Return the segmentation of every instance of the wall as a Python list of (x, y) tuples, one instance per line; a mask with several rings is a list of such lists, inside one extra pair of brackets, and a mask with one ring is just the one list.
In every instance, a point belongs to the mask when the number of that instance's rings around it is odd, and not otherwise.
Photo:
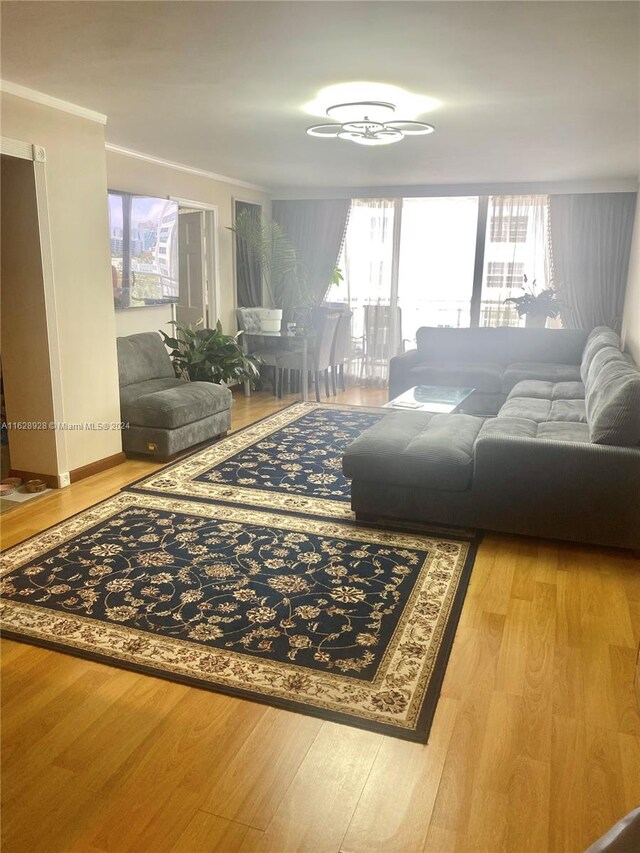
[(626, 293), (622, 327), (622, 338), (623, 346), (632, 356), (636, 364), (640, 366), (640, 204), (637, 204), (636, 209)]
[[(51, 383), (41, 381), (50, 371), (49, 348), (33, 161), (1, 156), (1, 295), (0, 312), (2, 323), (2, 366), (7, 422), (50, 422), (55, 419)], [(11, 467), (16, 470), (55, 476), (57, 472), (56, 440), (53, 430), (12, 430), (8, 433)]]
[(160, 305), (131, 309), (115, 310), (116, 336), (125, 336), (137, 333), (162, 329), (169, 333), (168, 323), (172, 320), (172, 307), (167, 305)]
[[(217, 206), (218, 212), (218, 262), (221, 299), (220, 316), (225, 332), (236, 329), (235, 312), (235, 286), (233, 266), (233, 234), (227, 229), (232, 223), (233, 198), (238, 198), (259, 203), (269, 212), (269, 200), (266, 193), (189, 172), (167, 165), (107, 150), (108, 184), (110, 188), (156, 196), (171, 196)], [(115, 312), (118, 334), (130, 334), (134, 332), (157, 330), (163, 327), (170, 318), (170, 309), (166, 305), (141, 309)]]
[[(104, 126), (97, 122), (15, 96), (2, 94), (2, 136), (42, 145), (46, 151), (46, 173), (56, 305), (62, 379), (62, 407), (64, 420), (73, 423), (118, 422), (120, 417), (109, 248)], [(66, 436), (69, 469), (73, 470), (121, 452), (119, 431), (69, 431)], [(43, 382), (50, 381), (43, 370)]]

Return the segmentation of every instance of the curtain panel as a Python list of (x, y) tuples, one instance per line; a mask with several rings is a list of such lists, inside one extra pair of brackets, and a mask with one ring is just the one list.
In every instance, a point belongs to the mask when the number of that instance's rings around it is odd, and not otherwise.
[(331, 278), (341, 252), (350, 206), (350, 199), (331, 199), (327, 200), (310, 200), (276, 201), (272, 202), (272, 217), (283, 229), (286, 235), (296, 248), (298, 258), (306, 269), (309, 283), (317, 305), (321, 304), (331, 283)]
[(399, 352), (395, 342), (401, 326), (400, 311), (392, 284), (394, 261), (394, 233), (397, 204), (394, 199), (354, 199), (351, 204), (347, 230), (339, 263), (345, 280), (331, 287), (327, 295), (328, 302), (332, 307), (345, 306), (352, 312), (351, 327), (351, 342), (346, 370), (351, 379), (366, 385), (386, 385), (389, 359)]
[[(255, 256), (250, 253), (244, 240), (235, 238), (237, 303), (239, 307), (257, 307), (263, 305), (262, 284), (262, 272), (260, 262)], [(261, 206), (236, 200), (235, 207), (236, 216), (246, 213), (258, 219), (261, 215)]]
[(563, 325), (568, 328), (591, 328), (604, 324), (620, 332), (630, 254), (636, 199), (636, 193), (599, 193), (591, 194), (555, 195), (550, 197), (550, 215), (551, 237), (556, 289), (563, 304), (562, 317)]

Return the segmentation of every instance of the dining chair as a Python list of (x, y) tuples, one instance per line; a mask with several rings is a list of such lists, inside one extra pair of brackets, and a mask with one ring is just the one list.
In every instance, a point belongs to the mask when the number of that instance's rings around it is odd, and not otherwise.
[[(265, 338), (260, 341), (258, 346), (249, 350), (251, 354), (257, 357), (262, 364), (273, 370), (273, 379), (272, 386), (275, 397), (280, 396), (278, 361), (281, 355), (287, 351), (281, 344), (279, 340), (269, 340)], [(255, 309), (251, 308), (241, 307), (236, 309), (238, 328), (246, 333), (259, 334), (261, 329), (259, 316)]]
[[(326, 396), (330, 397), (329, 372), (331, 366), (335, 335), (340, 317), (340, 313), (332, 311), (317, 311), (315, 315), (315, 337), (308, 353), (309, 373), (313, 373), (316, 401), (320, 403), (320, 375), (324, 373), (324, 380)], [(278, 363), (280, 370), (300, 371), (300, 355), (290, 351), (279, 358)], [(301, 382), (308, 382), (309, 376), (301, 377)], [(278, 382), (278, 387), (282, 388), (282, 378)]]
[(336, 395), (339, 386), (342, 391), (346, 390), (344, 374), (344, 366), (350, 355), (351, 330), (353, 311), (341, 311), (334, 338), (333, 350), (331, 358), (331, 372), (333, 395)]

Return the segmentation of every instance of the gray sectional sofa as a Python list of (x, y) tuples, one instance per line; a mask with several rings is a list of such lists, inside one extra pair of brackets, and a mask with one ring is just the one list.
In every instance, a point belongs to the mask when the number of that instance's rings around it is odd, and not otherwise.
[[(420, 329), (418, 350), (391, 360), (391, 397), (415, 384), (478, 386), (465, 412), (448, 415), (393, 410), (347, 448), (342, 469), (352, 481), (352, 506), (359, 518), (388, 517), (433, 522), (640, 549), (640, 371), (620, 348), (620, 340), (612, 330), (602, 327), (591, 331), (520, 329)], [(485, 415), (468, 414), (475, 409)]]
[(165, 459), (189, 447), (225, 434), (230, 427), (231, 393), (227, 388), (209, 382), (189, 382), (176, 377), (172, 363), (163, 341), (155, 331), (117, 338), (121, 417), (122, 421), (130, 425), (121, 432), (124, 452), (149, 455)]

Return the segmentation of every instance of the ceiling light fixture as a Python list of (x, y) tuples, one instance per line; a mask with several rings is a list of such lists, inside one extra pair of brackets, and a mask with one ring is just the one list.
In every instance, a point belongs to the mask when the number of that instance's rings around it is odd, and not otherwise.
[(390, 102), (376, 101), (362, 101), (358, 102), (338, 104), (329, 107), (326, 111), (328, 117), (333, 119), (338, 123), (313, 125), (305, 131), (312, 136), (328, 138), (336, 138), (354, 142), (358, 144), (372, 146), (389, 144), (400, 141), (406, 136), (431, 134), (435, 129), (431, 124), (412, 120), (394, 120), (396, 106)]

